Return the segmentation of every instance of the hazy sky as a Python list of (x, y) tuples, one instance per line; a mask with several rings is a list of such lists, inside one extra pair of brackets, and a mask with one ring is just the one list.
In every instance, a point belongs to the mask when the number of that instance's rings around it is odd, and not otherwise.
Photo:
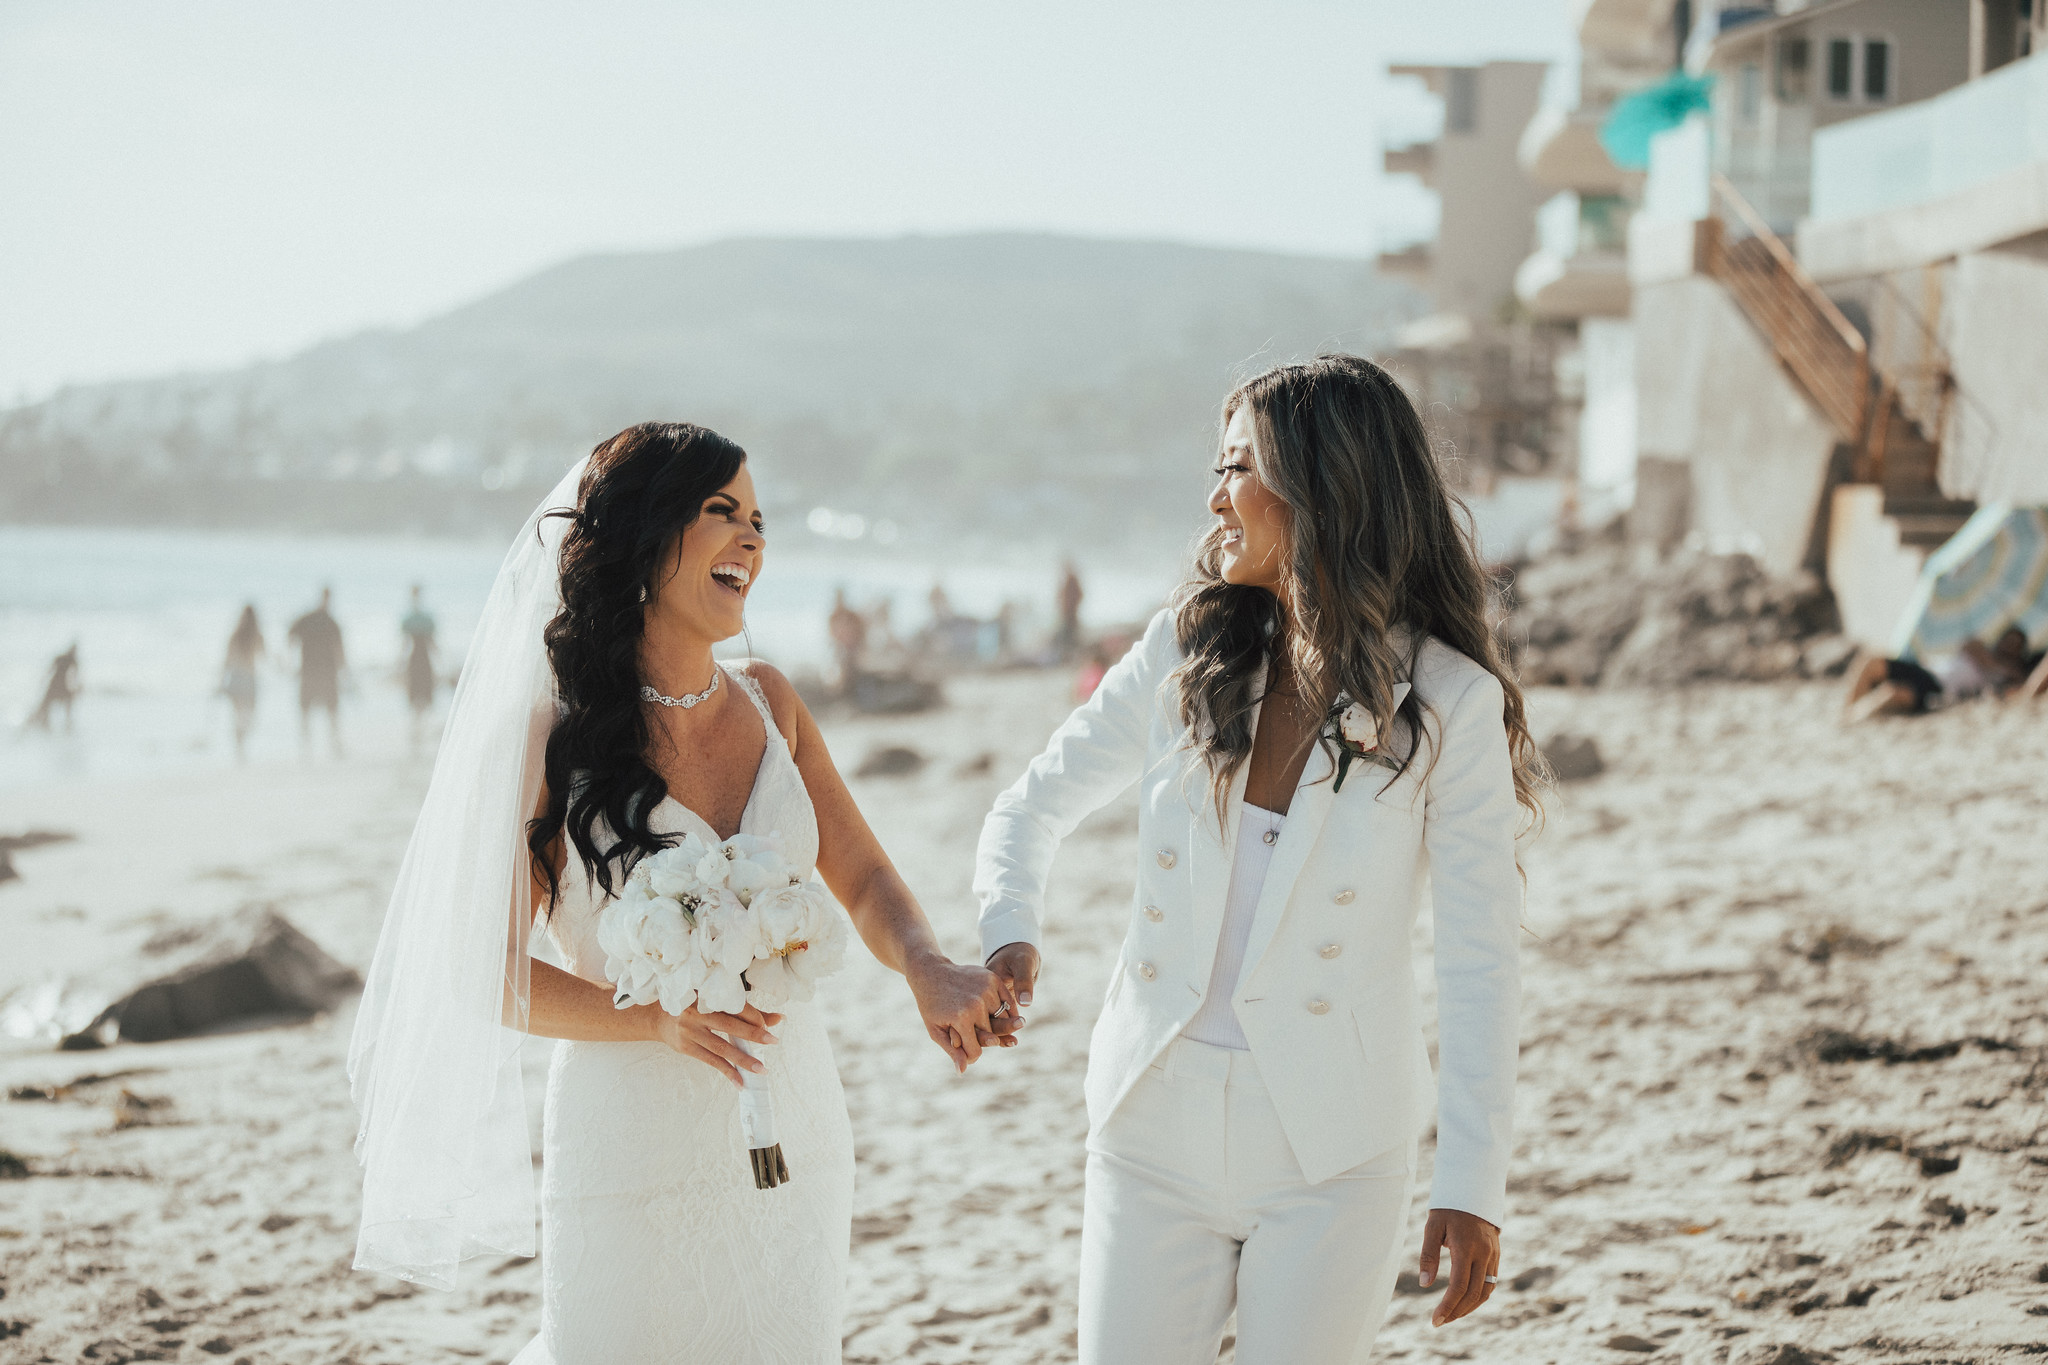
[(1428, 198), (1412, 183), (1380, 176), (1378, 147), (1430, 132), (1429, 101), (1380, 70), (1390, 60), (1558, 59), (1570, 46), (1561, 0), (1268, 0), (1258, 4), (873, 0), (866, 4), (589, 0), (568, 4), (273, 0), (8, 0), (0, 6), (0, 406), (72, 381), (244, 362), (366, 326), (410, 323), (565, 257), (594, 250), (685, 245), (737, 234), (864, 235), (1016, 228), (1360, 255), (1428, 230)]

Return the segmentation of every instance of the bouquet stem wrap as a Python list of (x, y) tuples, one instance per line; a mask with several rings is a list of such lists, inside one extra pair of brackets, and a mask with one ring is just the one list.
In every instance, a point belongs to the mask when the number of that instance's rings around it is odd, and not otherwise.
[[(739, 1108), (743, 1136), (749, 1149), (749, 1158), (757, 1190), (772, 1188), (788, 1181), (790, 1177), (777, 1136), (772, 1095), (766, 1074), (746, 1071), (742, 1073), (742, 1091)], [(733, 1044), (749, 1056), (759, 1059), (761, 1047), (739, 1039), (732, 1039)]]

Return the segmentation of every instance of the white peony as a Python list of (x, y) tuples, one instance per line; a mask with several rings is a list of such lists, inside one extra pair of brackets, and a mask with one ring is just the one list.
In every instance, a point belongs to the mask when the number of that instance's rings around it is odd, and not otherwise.
[(1376, 748), (1379, 742), (1378, 724), (1372, 712), (1360, 703), (1353, 702), (1344, 709), (1339, 718), (1339, 730), (1344, 740), (1368, 752)]
[(786, 886), (756, 897), (753, 907), (760, 917), (766, 953), (749, 968), (748, 977), (754, 1001), (763, 1008), (775, 1009), (790, 1000), (804, 1001), (813, 998), (817, 980), (837, 970), (843, 962), (847, 935), (843, 916), (818, 884), (814, 882)]
[(599, 916), (597, 938), (606, 955), (605, 973), (615, 986), (615, 1004), (621, 1008), (652, 1002), (682, 1000), (675, 1011), (687, 1008), (699, 975), (691, 925), (681, 906), (673, 900), (649, 894), (646, 879), (635, 876)]
[(635, 867), (634, 878), (643, 878), (652, 894), (676, 900), (686, 907), (696, 899), (701, 883), (696, 874), (696, 865), (706, 851), (703, 841), (692, 834), (679, 844), (659, 851), (643, 859)]
[(598, 936), (619, 1008), (654, 1002), (673, 1015), (695, 1006), (704, 1013), (734, 1013), (750, 1002), (770, 1011), (813, 996), (817, 980), (841, 967), (849, 937), (845, 917), (818, 882), (799, 880), (782, 858), (779, 837), (741, 834), (715, 844), (693, 834), (637, 863), (620, 894), (599, 913)]
[(704, 972), (698, 987), (698, 1007), (705, 1012), (736, 1012), (746, 1004), (746, 982), (741, 978), (758, 953), (760, 940), (758, 920), (730, 889), (721, 887), (712, 893), (698, 915), (696, 941)]
[(725, 888), (730, 862), (722, 845), (704, 847), (700, 841), (698, 846), (705, 849), (697, 858), (693, 870), (702, 890), (720, 889)]
[(803, 884), (807, 910), (805, 937), (809, 946), (793, 961), (794, 968), (811, 982), (838, 971), (843, 965), (849, 939), (849, 925), (844, 913), (817, 882)]
[(807, 904), (802, 887), (784, 883), (781, 887), (757, 894), (750, 905), (759, 922), (764, 957), (780, 955), (800, 948), (805, 938)]
[(753, 962), (746, 973), (747, 1001), (763, 1011), (778, 1012), (792, 999), (809, 999), (808, 994), (798, 994), (796, 990), (797, 978), (787, 962), (783, 957), (770, 957)]
[(770, 851), (754, 855), (733, 859), (729, 865), (726, 884), (742, 901), (750, 903), (756, 895), (768, 888), (787, 884), (788, 876), (782, 869), (780, 858)]
[(747, 984), (741, 972), (719, 968), (708, 968), (698, 988), (696, 1002), (699, 1011), (706, 1014), (719, 1013), (738, 1014), (745, 1006), (748, 999)]

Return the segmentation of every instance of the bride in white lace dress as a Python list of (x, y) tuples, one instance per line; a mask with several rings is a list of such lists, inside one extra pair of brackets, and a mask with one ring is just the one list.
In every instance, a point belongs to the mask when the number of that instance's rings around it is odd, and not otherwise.
[[(540, 1222), (544, 1294), (540, 1330), (518, 1365), (821, 1365), (838, 1360), (853, 1178), (849, 1120), (820, 1007), (800, 1001), (779, 1014), (667, 1014), (655, 1006), (615, 1007), (595, 923), (634, 861), (685, 836), (775, 835), (792, 870), (816, 869), (877, 958), (904, 974), (929, 1034), (963, 1069), (987, 1046), (1011, 1044), (1017, 1004), (988, 972), (944, 958), (918, 905), (865, 824), (795, 690), (766, 664), (715, 665), (712, 646), (741, 632), (746, 596), (761, 570), (766, 538), (743, 450), (699, 427), (645, 423), (599, 446), (579, 473), (573, 509), (545, 506), (514, 545), (477, 635), (371, 974), (350, 1060), (367, 1178), (357, 1265), (445, 1287), (468, 1255), (532, 1252), (531, 1184), (515, 1045), (519, 1031), (557, 1038), (547, 1089)], [(738, 1112), (740, 1069), (766, 1075), (790, 1183), (755, 1189)], [(541, 925), (566, 968), (528, 959), (527, 934)]]

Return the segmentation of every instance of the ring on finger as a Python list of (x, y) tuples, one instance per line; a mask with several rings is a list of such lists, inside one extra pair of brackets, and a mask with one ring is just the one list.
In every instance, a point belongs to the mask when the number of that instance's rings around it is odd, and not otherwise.
[(1484, 1284), (1495, 1285), (1499, 1283), (1497, 1275), (1488, 1275), (1483, 1277)]
[(1009, 1005), (1007, 1001), (1002, 1001), (993, 1012), (991, 1016), (992, 1019), (999, 1019), (1007, 1016), (1009, 1012)]

